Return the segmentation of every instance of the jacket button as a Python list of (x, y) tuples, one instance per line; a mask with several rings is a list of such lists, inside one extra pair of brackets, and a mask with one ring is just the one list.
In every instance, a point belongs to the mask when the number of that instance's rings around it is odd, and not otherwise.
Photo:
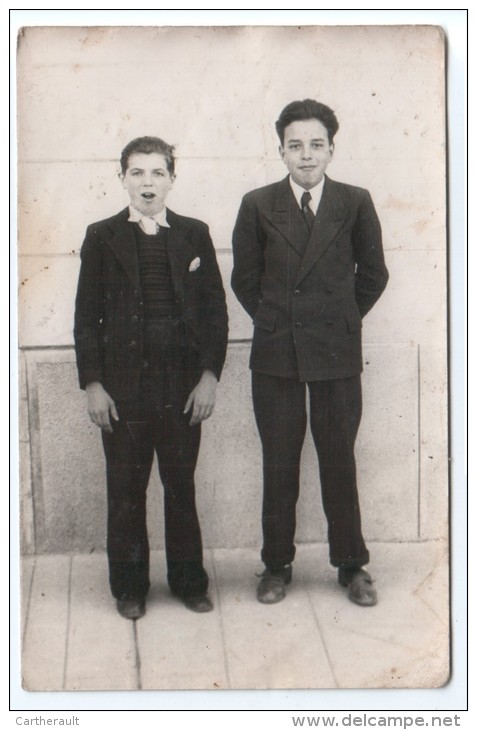
[(149, 367), (149, 363), (146, 361), (144, 361), (143, 364), (143, 369), (148, 369)]
[(302, 328), (303, 326), (302, 322), (296, 322), (295, 325), (298, 328)]
[(296, 294), (297, 296), (301, 294), (301, 290), (300, 289), (296, 289), (294, 292), (295, 296)]
[(325, 291), (326, 295), (327, 293), (328, 295), (333, 293), (333, 291), (329, 286)]
[(336, 353), (333, 353), (330, 355), (331, 359), (336, 360), (338, 359), (338, 357)]
[(129, 347), (132, 349), (136, 348), (138, 343), (134, 340), (133, 340), (129, 343)]
[(132, 315), (131, 320), (133, 323), (137, 323), (139, 320), (139, 319), (138, 315)]

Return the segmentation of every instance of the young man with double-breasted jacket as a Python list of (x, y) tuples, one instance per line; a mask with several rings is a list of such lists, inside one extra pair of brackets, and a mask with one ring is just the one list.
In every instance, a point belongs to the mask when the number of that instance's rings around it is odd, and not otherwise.
[(300, 459), (307, 422), (306, 395), (308, 390), (310, 426), (318, 456), (323, 505), (327, 520), (331, 564), (338, 568), (338, 579), (352, 601), (363, 606), (375, 605), (378, 597), (369, 574), (362, 568), (370, 559), (362, 534), (356, 477), (354, 446), (361, 415), (362, 320), (382, 294), (388, 279), (383, 253), (380, 224), (368, 190), (331, 180), (325, 173), (334, 153), (334, 138), (339, 126), (334, 112), (324, 104), (308, 99), (287, 104), (276, 123), (280, 155), (290, 174), (284, 180), (250, 192), (242, 200), (233, 235), (234, 265), (231, 283), (236, 296), (253, 321), (254, 329), (250, 361), (254, 410), (263, 450), (263, 546), (261, 555), (265, 568), (257, 587), (258, 601), (272, 604), (285, 598), (295, 555), (295, 513), (299, 492)]

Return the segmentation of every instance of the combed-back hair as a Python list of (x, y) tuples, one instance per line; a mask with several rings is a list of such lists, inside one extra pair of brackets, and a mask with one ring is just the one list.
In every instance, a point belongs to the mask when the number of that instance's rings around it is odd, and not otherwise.
[(324, 104), (311, 99), (304, 99), (306, 100), (292, 102), (284, 108), (275, 124), (276, 130), (282, 146), (284, 142), (284, 133), (287, 126), (296, 121), (302, 121), (312, 119), (317, 119), (327, 130), (329, 144), (333, 143), (334, 136), (338, 130), (339, 124), (333, 110)]
[(166, 161), (168, 172), (172, 175), (174, 174), (175, 164), (174, 147), (168, 144), (160, 138), (152, 136), (145, 136), (136, 138), (129, 142), (122, 151), (120, 161), (122, 173), (125, 174), (128, 167), (129, 158), (134, 154), (149, 154), (156, 153), (162, 155)]

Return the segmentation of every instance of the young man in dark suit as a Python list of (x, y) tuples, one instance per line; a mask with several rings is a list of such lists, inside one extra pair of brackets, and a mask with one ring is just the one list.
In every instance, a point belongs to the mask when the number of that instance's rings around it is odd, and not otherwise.
[(207, 594), (208, 576), (203, 566), (201, 534), (195, 502), (194, 476), (200, 441), (200, 423), (213, 413), (216, 389), (225, 359), (228, 324), (223, 286), (207, 225), (197, 220), (178, 215), (164, 206), (175, 177), (174, 149), (157, 137), (141, 137), (130, 142), (122, 152), (120, 177), (130, 199), (130, 206), (109, 219), (90, 225), (82, 248), (74, 331), (80, 387), (86, 390), (89, 416), (101, 429), (107, 470), (108, 516), (107, 543), (110, 584), (120, 615), (133, 620), (143, 616), (149, 583), (149, 550), (146, 520), (146, 491), (155, 451), (164, 490), (166, 555), (169, 587), (192, 611), (205, 612), (214, 608)]
[(234, 265), (231, 284), (239, 301), (253, 319), (254, 331), (250, 361), (254, 410), (262, 444), (264, 484), (262, 520), (264, 570), (257, 588), (258, 601), (271, 604), (283, 599), (292, 576), (292, 562), (294, 558), (295, 511), (299, 492), (300, 457), (306, 429), (306, 392), (308, 388), (310, 426), (318, 456), (323, 504), (327, 520), (331, 564), (338, 568), (338, 579), (352, 601), (363, 606), (374, 605), (378, 599), (369, 574), (362, 568), (370, 559), (361, 531), (354, 451), (354, 444), (361, 416), (361, 321), (382, 294), (389, 276), (384, 261), (380, 224), (368, 191), (331, 180), (324, 174), (333, 155), (338, 122), (331, 108), (310, 99), (287, 104), (275, 125), (280, 139), (279, 152), (290, 174), (284, 180), (250, 192), (242, 201), (233, 235)]

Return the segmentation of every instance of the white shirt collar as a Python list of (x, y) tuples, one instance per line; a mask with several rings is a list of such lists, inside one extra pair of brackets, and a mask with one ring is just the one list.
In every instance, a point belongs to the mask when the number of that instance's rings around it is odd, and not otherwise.
[(167, 221), (166, 214), (167, 210), (165, 206), (156, 215), (152, 216), (145, 216), (132, 206), (130, 204), (129, 209), (129, 222), (140, 222), (144, 218), (148, 217), (153, 219), (157, 222), (159, 226), (164, 227), (171, 228)]
[[(309, 207), (315, 215), (317, 211), (322, 195), (324, 186), (325, 176), (323, 176), (322, 180), (315, 186), (308, 191), (311, 196)], [(289, 182), (296, 200), (301, 209), (301, 199), (305, 189), (298, 185), (289, 175)]]

